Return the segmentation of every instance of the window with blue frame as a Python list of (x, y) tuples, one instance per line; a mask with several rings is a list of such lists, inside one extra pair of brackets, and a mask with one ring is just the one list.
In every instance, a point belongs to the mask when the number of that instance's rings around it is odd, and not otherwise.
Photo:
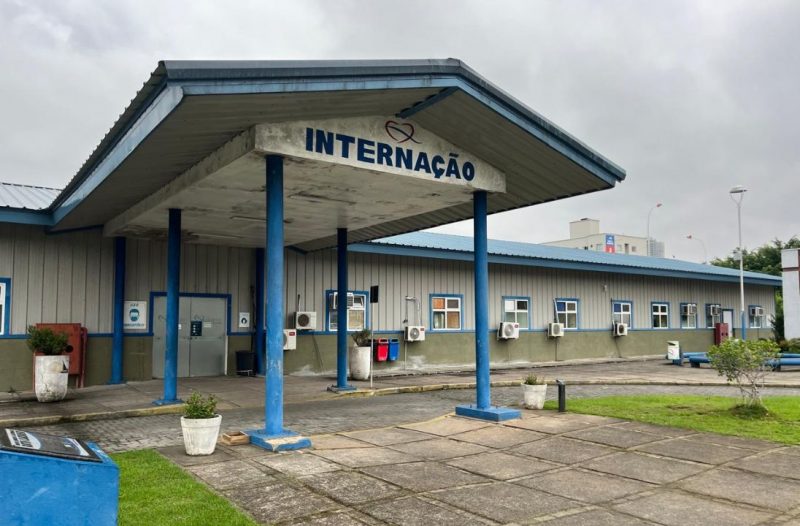
[(657, 329), (669, 329), (669, 304), (665, 303), (652, 303), (652, 328)]
[(758, 305), (751, 305), (749, 308), (749, 327), (757, 329), (763, 328), (764, 311), (762, 306)]
[(515, 297), (503, 297), (503, 321), (513, 323), (515, 322), (519, 324), (520, 329), (529, 329), (530, 309), (529, 311), (530, 303), (529, 298)]
[(714, 328), (717, 323), (721, 323), (722, 311), (720, 304), (708, 304), (706, 307), (706, 328)]
[(612, 304), (612, 315), (614, 323), (623, 323), (632, 328), (632, 303), (624, 301), (614, 301)]
[(697, 303), (685, 303), (681, 304), (680, 323), (680, 327), (683, 329), (697, 329)]
[(10, 289), (10, 279), (6, 278), (0, 278), (0, 335), (6, 335), (9, 327)]
[(442, 296), (432, 295), (430, 298), (431, 304), (432, 330), (460, 330), (462, 327), (462, 304), (461, 297), (453, 296)]
[[(366, 307), (368, 302), (366, 293), (361, 292), (349, 291), (348, 296), (352, 293), (352, 305), (349, 305), (347, 310), (348, 318), (347, 331), (358, 331), (363, 330), (366, 326)], [(338, 330), (338, 313), (335, 307), (338, 302), (338, 294), (334, 291), (328, 291), (326, 298), (327, 310), (327, 331), (334, 331)]]
[(563, 324), (565, 329), (578, 329), (578, 300), (574, 299), (557, 299), (555, 305), (557, 322)]

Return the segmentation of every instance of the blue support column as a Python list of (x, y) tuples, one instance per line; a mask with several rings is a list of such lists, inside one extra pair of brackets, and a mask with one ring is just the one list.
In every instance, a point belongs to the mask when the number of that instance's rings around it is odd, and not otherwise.
[(168, 241), (167, 254), (167, 278), (165, 356), (163, 398), (155, 401), (155, 405), (165, 405), (183, 403), (177, 397), (177, 386), (179, 319), (180, 252), (181, 248), (181, 209), (169, 209)]
[(123, 348), (124, 344), (123, 335), (124, 306), (125, 286), (126, 254), (126, 238), (117, 236), (114, 240), (114, 255), (115, 267), (114, 278), (113, 335), (112, 354), (111, 375), (110, 384), (119, 384), (123, 383)]
[(266, 237), (266, 294), (267, 300), (266, 317), (265, 428), (245, 431), (251, 437), (251, 444), (272, 451), (277, 451), (310, 447), (309, 440), (283, 428), (283, 346), (285, 313), (284, 296), (284, 234), (283, 157), (275, 155), (266, 155), (267, 226)]
[(520, 417), (520, 412), (514, 409), (491, 406), (488, 307), (488, 240), (487, 231), (488, 197), (486, 191), (478, 191), (473, 194), (474, 214), (474, 269), (475, 291), (475, 332), (476, 354), (476, 404), (456, 406), (456, 415), (495, 421), (502, 421)]
[(258, 375), (265, 375), (265, 363), (266, 359), (265, 352), (265, 281), (265, 252), (263, 248), (256, 248), (256, 289), (255, 294), (256, 298), (255, 315), (255, 345), (256, 371)]
[(746, 326), (747, 319), (746, 314), (744, 310), (742, 310), (740, 316), (741, 337), (742, 341), (747, 339), (747, 324)]
[(337, 384), (328, 389), (335, 392), (356, 390), (353, 386), (347, 384), (347, 373), (348, 365), (347, 361), (348, 341), (347, 325), (348, 315), (347, 310), (348, 270), (347, 247), (347, 228), (337, 228), (337, 235)]

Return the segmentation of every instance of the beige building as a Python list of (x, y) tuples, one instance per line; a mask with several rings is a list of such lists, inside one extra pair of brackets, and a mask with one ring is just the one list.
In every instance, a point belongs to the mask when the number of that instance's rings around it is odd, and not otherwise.
[[(545, 245), (573, 248), (603, 252), (636, 255), (648, 255), (647, 244), (648, 238), (644, 237), (600, 232), (600, 223), (597, 219), (583, 218), (576, 221), (570, 222), (570, 238), (543, 243)], [(663, 242), (650, 238), (650, 248), (649, 255), (656, 257), (664, 257), (665, 250)]]

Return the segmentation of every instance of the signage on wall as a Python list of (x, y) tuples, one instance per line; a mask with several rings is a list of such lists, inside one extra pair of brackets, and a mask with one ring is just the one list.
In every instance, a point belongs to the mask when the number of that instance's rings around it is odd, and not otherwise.
[(240, 312), (238, 318), (239, 322), (238, 323), (238, 327), (241, 328), (249, 328), (250, 326), (250, 313), (248, 312)]
[(605, 252), (608, 253), (615, 253), (615, 236), (610, 234), (606, 235), (605, 236)]
[(468, 186), (476, 189), (497, 192), (506, 192), (505, 175), (488, 163), (446, 141), (411, 122), (393, 117), (359, 117), (356, 118), (257, 125), (256, 130), (256, 149), (266, 152), (286, 154), (291, 156), (342, 164), (358, 168), (407, 176), (436, 182)]
[(124, 301), (123, 330), (147, 330), (147, 301)]

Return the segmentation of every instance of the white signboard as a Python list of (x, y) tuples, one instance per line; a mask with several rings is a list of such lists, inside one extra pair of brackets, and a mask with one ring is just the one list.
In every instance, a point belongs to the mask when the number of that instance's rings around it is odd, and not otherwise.
[(147, 301), (124, 301), (123, 328), (125, 330), (147, 330)]
[(505, 175), (488, 163), (444, 140), (410, 121), (394, 117), (376, 116), (315, 121), (300, 121), (256, 126), (256, 149), (268, 153), (278, 153), (296, 157), (341, 164), (363, 169), (412, 177), (441, 183), (459, 185), (494, 192), (506, 192)]
[(248, 312), (239, 312), (239, 314), (238, 321), (239, 319), (238, 326), (240, 328), (249, 328), (250, 326), (250, 313)]

